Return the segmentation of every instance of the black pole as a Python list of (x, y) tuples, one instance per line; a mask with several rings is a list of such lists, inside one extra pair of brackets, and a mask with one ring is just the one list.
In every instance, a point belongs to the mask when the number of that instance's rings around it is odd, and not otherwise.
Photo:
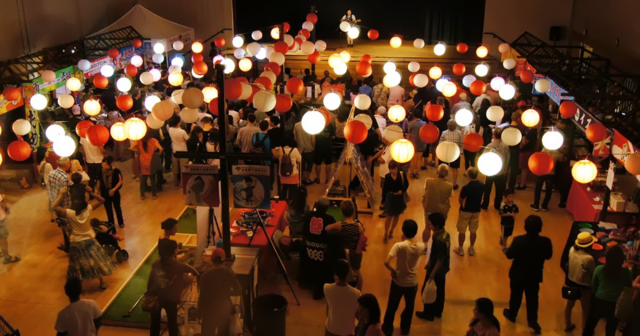
[[(311, 42), (315, 43), (316, 41), (316, 28), (314, 23), (314, 28), (311, 32), (311, 37), (310, 35)], [(311, 89), (311, 101), (315, 101), (315, 80), (312, 84)], [(311, 63), (311, 72), (312, 76), (317, 74), (316, 73), (316, 67), (315, 63)], [(317, 11), (314, 4), (311, 7), (310, 13), (317, 13)], [(317, 81), (317, 76), (316, 79)]]
[(223, 247), (228, 260), (232, 260), (235, 258), (231, 254), (230, 213), (229, 197), (228, 162), (226, 156), (227, 152), (226, 143), (227, 124), (228, 114), (225, 107), (224, 74), (224, 65), (220, 63), (215, 65), (216, 73), (216, 80), (218, 88), (218, 112), (219, 140), (220, 146), (219, 151), (221, 155), (220, 160), (219, 174), (221, 183), (221, 211)]

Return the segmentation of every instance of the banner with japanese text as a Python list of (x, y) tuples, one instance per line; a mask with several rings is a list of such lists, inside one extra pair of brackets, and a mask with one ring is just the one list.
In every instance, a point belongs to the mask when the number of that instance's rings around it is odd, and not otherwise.
[(6, 113), (24, 105), (24, 100), (22, 94), (22, 90), (19, 91), (21, 91), (19, 96), (17, 100), (13, 101), (12, 101), (7, 100), (0, 92), (0, 115)]
[(270, 209), (271, 205), (270, 198), (271, 185), (270, 170), (270, 166), (246, 165), (237, 165), (232, 167), (233, 196), (234, 200), (234, 206), (238, 208), (251, 208)]

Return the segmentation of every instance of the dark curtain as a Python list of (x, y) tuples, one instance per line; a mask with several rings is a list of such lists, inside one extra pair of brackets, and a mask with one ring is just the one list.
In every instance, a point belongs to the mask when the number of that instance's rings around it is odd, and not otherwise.
[(426, 2), (426, 12), (424, 36), (427, 44), (435, 44), (440, 41), (450, 44), (455, 44), (462, 42), (473, 44), (482, 42), (484, 19), (485, 0), (467, 1), (469, 0), (450, 0), (448, 1), (432, 1)]

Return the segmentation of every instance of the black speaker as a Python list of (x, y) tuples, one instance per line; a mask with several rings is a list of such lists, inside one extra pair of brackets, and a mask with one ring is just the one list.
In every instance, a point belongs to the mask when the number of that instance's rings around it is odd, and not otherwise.
[(552, 26), (550, 27), (549, 36), (549, 40), (555, 42), (563, 40), (563, 27), (559, 26)]

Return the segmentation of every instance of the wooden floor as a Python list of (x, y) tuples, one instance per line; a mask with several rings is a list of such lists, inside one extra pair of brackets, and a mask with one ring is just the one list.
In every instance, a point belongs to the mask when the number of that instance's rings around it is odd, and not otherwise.
[[(62, 239), (59, 229), (48, 219), (45, 191), (35, 188), (26, 192), (8, 192), (16, 201), (7, 220), (10, 232), (9, 242), (12, 253), (21, 257), (22, 261), (11, 266), (0, 265), (0, 314), (15, 328), (19, 328), (24, 336), (52, 334), (57, 312), (68, 303), (63, 290), (66, 275), (67, 255), (55, 249)], [(498, 243), (500, 230), (498, 214), (494, 209), (481, 214), (478, 240), (476, 246), (476, 255), (462, 257), (451, 253), (451, 270), (447, 278), (446, 302), (443, 318), (430, 323), (414, 318), (411, 335), (463, 335), (471, 318), (474, 300), (480, 297), (489, 297), (495, 302), (497, 315), (503, 326), (503, 335), (529, 335), (531, 330), (526, 327), (524, 304), (516, 324), (505, 322), (501, 315), (502, 308), (506, 307), (509, 295), (508, 271), (510, 263), (503, 254)], [(160, 222), (167, 217), (179, 215), (184, 206), (181, 193), (168, 184), (157, 200), (139, 200), (138, 183), (126, 172), (123, 190), (123, 209), (127, 227), (119, 233), (126, 238), (121, 245), (130, 252), (129, 262), (121, 265), (107, 281), (109, 287), (105, 292), (96, 291), (97, 282), (85, 283), (84, 298), (94, 299), (103, 309), (156, 242), (160, 233)], [(546, 265), (540, 293), (540, 321), (544, 335), (564, 335), (563, 309), (565, 303), (559, 292), (565, 276), (559, 266), (560, 252), (566, 240), (572, 217), (565, 210), (556, 208), (559, 199), (556, 193), (551, 202), (551, 211), (540, 214), (544, 221), (543, 235), (550, 237), (554, 244), (554, 256)], [(294, 285), (303, 305), (298, 307), (282, 277), (276, 276), (261, 282), (260, 292), (274, 291), (282, 293), (289, 301), (287, 321), (287, 335), (324, 335), (325, 301), (313, 301), (309, 292)], [(385, 245), (382, 241), (384, 222), (378, 218), (376, 209), (375, 216), (360, 215), (365, 224), (370, 243), (363, 262), (364, 292), (375, 293), (384, 312), (391, 278), (381, 262), (396, 239)], [(436, 174), (431, 167), (428, 172), (421, 172), (421, 180), (411, 180), (410, 193), (413, 200), (402, 218), (415, 218), (423, 228), (421, 203), (423, 179)], [(523, 234), (523, 219), (533, 212), (528, 208), (534, 192), (530, 189), (516, 194), (516, 202), (522, 211), (518, 219), (515, 234)], [(452, 236), (452, 247), (456, 246), (457, 196), (457, 191), (446, 228)], [(148, 331), (102, 327), (99, 335), (145, 335)], [(325, 191), (321, 185), (310, 186), (310, 202)], [(123, 171), (130, 172), (130, 163), (115, 163)], [(574, 309), (574, 322), (579, 323), (580, 308)], [(104, 210), (99, 209), (95, 215), (105, 219)], [(420, 307), (420, 299), (416, 297), (416, 306)], [(402, 236), (398, 227), (395, 237)], [(399, 311), (396, 320), (396, 327), (399, 323)], [(420, 277), (426, 276), (421, 268)]]

